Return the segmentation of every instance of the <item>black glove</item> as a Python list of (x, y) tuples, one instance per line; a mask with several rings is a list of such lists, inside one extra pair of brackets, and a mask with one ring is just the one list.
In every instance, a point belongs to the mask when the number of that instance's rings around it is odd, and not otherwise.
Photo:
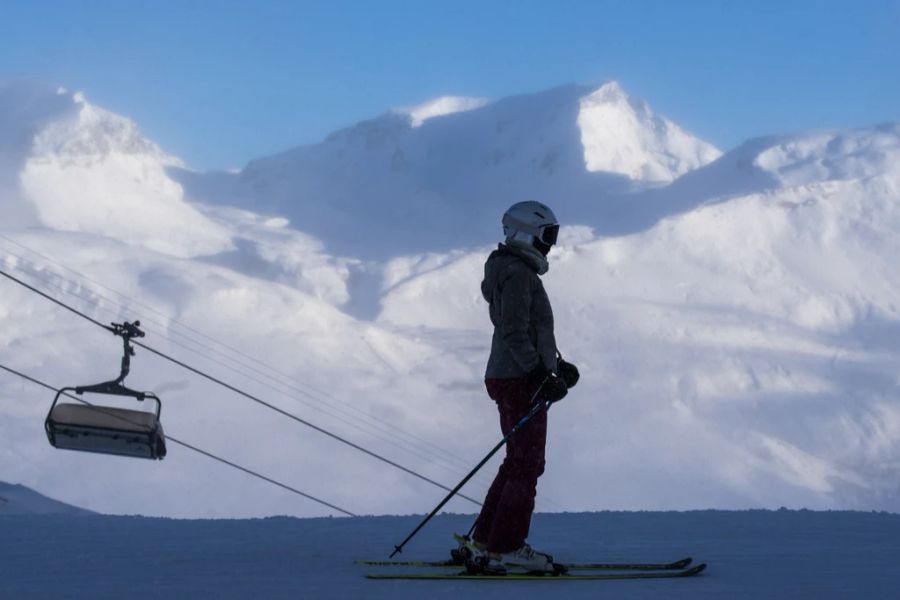
[(568, 388), (574, 388), (580, 377), (579, 371), (575, 365), (564, 360), (560, 357), (558, 360), (558, 374), (565, 382)]
[(537, 400), (552, 403), (556, 402), (564, 398), (568, 392), (568, 387), (562, 377), (551, 374), (545, 381), (538, 394)]
[(567, 393), (567, 387), (563, 379), (555, 375), (544, 366), (543, 363), (539, 363), (527, 376), (528, 381), (538, 390), (535, 400), (538, 402), (542, 401), (555, 402), (563, 398)]

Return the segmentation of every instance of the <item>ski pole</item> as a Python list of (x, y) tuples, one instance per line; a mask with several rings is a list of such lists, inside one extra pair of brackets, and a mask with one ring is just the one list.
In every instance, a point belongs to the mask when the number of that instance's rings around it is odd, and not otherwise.
[(395, 546), (390, 556), (392, 558), (397, 554), (402, 552), (402, 549), (437, 513), (490, 459), (513, 435), (533, 417), (547, 406), (548, 410), (551, 403), (546, 401), (534, 402), (547, 380), (546, 377), (532, 397), (533, 408), (516, 423), (510, 431), (497, 444), (444, 498), (419, 524), (400, 544)]

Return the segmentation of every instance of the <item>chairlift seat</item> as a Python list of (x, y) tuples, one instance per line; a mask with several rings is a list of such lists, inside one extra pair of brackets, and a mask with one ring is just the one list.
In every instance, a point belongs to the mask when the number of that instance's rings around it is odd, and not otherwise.
[(46, 419), (45, 426), (50, 443), (57, 448), (153, 459), (162, 459), (166, 454), (165, 439), (158, 413), (102, 406), (61, 403), (53, 407)]
[[(133, 323), (111, 324), (109, 330), (123, 339), (123, 355), (119, 377), (114, 380), (89, 386), (67, 387), (58, 390), (45, 421), (45, 430), (51, 445), (57, 448), (152, 459), (162, 459), (166, 454), (165, 437), (160, 423), (161, 401), (154, 393), (137, 391), (124, 387), (123, 382), (130, 371), (130, 357), (135, 354), (131, 339), (144, 336), (138, 320)], [(96, 405), (85, 402), (81, 404), (66, 402), (59, 404), (60, 397), (65, 396), (75, 399), (72, 392), (80, 396), (85, 393), (134, 398), (138, 401), (150, 400), (156, 403), (155, 412), (150, 412)]]

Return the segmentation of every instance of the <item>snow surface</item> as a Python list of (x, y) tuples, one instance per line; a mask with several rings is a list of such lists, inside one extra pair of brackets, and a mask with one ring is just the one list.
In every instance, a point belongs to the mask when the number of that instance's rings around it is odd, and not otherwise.
[[(12, 598), (158, 598), (162, 597), (233, 598), (456, 598), (473, 595), (482, 598), (657, 598), (785, 598), (812, 599), (893, 597), (898, 577), (900, 516), (884, 513), (781, 511), (719, 511), (626, 513), (612, 512), (535, 515), (532, 531), (541, 548), (563, 561), (669, 561), (689, 555), (710, 565), (698, 578), (668, 580), (574, 582), (570, 581), (374, 581), (363, 578), (365, 572), (382, 572), (390, 569), (354, 565), (355, 558), (386, 559), (394, 544), (418, 523), (419, 516), (302, 519), (279, 517), (251, 520), (182, 520), (97, 516), (0, 516), (0, 596)], [(443, 559), (448, 556), (450, 533), (468, 528), (472, 515), (440, 515), (405, 549), (404, 558)]]
[[(483, 261), (500, 236), (499, 215), (511, 201), (533, 196), (553, 204), (565, 224), (545, 282), (554, 304), (561, 350), (583, 370), (580, 386), (552, 411), (547, 471), (540, 483), (538, 506), (543, 511), (798, 508), (900, 511), (900, 376), (900, 281), (894, 258), (900, 251), (900, 124), (775, 136), (750, 141), (666, 184), (587, 169), (579, 119), (582, 101), (597, 89), (568, 86), (431, 119), (412, 129), (408, 115), (388, 114), (336, 133), (321, 144), (254, 161), (239, 174), (192, 174), (137, 134), (132, 125), (68, 92), (11, 84), (0, 87), (0, 206), (0, 266), (105, 322), (141, 318), (150, 344), (447, 485), (454, 485), (498, 440), (496, 414), (480, 383), (490, 343), (490, 323), (478, 289)], [(41, 428), (51, 397), (41, 389), (0, 372), (0, 474), (95, 512), (176, 517), (324, 516), (330, 511), (174, 446), (162, 463), (53, 450)], [(139, 349), (128, 383), (161, 394), (166, 432), (360, 514), (420, 513), (433, 507), (444, 493), (245, 400)], [(57, 385), (97, 383), (118, 373), (121, 346), (106, 333), (4, 279), (0, 284), (0, 362)], [(481, 497), (496, 468), (495, 460), (464, 490)], [(641, 135), (660, 134), (646, 149), (665, 147), (667, 135), (649, 120)], [(470, 512), (474, 505), (456, 498), (447, 509)]]

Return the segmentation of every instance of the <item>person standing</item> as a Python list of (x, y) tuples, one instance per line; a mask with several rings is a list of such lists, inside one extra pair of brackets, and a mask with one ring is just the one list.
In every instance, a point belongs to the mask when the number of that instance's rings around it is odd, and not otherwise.
[[(494, 327), (491, 350), (485, 373), (485, 383), (488, 394), (496, 403), (504, 436), (532, 409), (534, 402), (554, 402), (562, 399), (578, 380), (578, 369), (561, 358), (556, 346), (553, 315), (549, 299), (540, 277), (549, 270), (548, 253), (558, 238), (559, 224), (552, 210), (541, 202), (526, 201), (513, 204), (502, 218), (505, 242), (490, 254), (485, 265), (481, 291), (488, 304), (491, 321)], [(535, 414), (506, 444), (506, 455), (486, 496), (471, 539), (466, 544), (485, 572), (504, 573), (508, 570), (543, 571), (554, 569), (551, 555), (535, 551), (526, 541), (535, 504), (537, 480), (544, 471), (548, 411), (544, 409)]]

